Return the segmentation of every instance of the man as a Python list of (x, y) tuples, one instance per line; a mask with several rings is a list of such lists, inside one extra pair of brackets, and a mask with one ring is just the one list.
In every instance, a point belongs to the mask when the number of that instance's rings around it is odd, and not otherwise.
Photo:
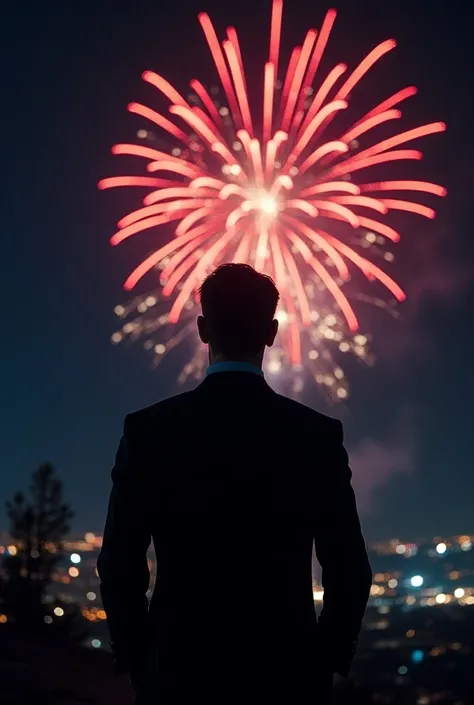
[[(201, 288), (202, 315), (197, 321), (200, 338), (209, 348), (209, 367), (204, 381), (197, 388), (127, 416), (112, 476), (113, 486), (98, 569), (118, 673), (129, 672), (142, 703), (327, 703), (334, 673), (348, 674), (370, 589), (371, 573), (359, 522), (340, 422), (273, 392), (261, 372), (265, 347), (273, 344), (279, 324), (274, 317), (279, 295), (272, 280), (243, 264), (225, 264), (208, 277)], [(313, 543), (322, 569), (325, 602), (318, 622), (314, 610), (311, 567)], [(157, 558), (156, 582), (149, 610), (147, 596), (150, 577), (146, 554), (152, 538)]]

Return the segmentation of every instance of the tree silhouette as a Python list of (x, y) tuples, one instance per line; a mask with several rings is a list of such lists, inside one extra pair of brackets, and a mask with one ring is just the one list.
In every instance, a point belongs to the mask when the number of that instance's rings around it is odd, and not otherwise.
[(3, 563), (7, 574), (7, 580), (3, 590), (3, 600), (6, 608), (17, 623), (27, 626), (43, 624), (44, 608), (43, 600), (47, 586), (51, 583), (53, 569), (62, 556), (63, 550), (62, 540), (70, 529), (69, 522), (73, 515), (70, 505), (63, 501), (63, 484), (55, 475), (54, 468), (48, 463), (43, 463), (33, 474), (30, 488), (31, 498), (29, 502), (22, 492), (17, 492), (12, 499), (6, 502), (7, 513), (10, 520), (10, 534), (17, 543), (17, 554), (6, 558)]

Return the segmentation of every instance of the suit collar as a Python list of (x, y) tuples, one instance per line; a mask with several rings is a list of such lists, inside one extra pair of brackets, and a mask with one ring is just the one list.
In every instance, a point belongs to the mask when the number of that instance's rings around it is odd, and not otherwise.
[(227, 361), (223, 362), (218, 362), (211, 365), (207, 368), (206, 377), (213, 374), (220, 373), (237, 372), (254, 374), (263, 377), (263, 371), (258, 367), (249, 363), (238, 361)]
[(271, 387), (267, 383), (263, 375), (234, 370), (222, 371), (218, 373), (212, 373), (206, 376), (196, 388), (198, 390), (221, 389), (266, 389), (271, 391)]

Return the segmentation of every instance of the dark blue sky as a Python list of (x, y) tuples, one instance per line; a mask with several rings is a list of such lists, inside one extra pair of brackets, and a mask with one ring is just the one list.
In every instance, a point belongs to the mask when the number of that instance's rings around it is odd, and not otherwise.
[[(137, 203), (135, 194), (98, 193), (97, 180), (114, 172), (109, 150), (113, 142), (129, 138), (140, 125), (125, 110), (128, 101), (149, 98), (139, 76), (145, 68), (155, 69), (184, 89), (190, 78), (210, 76), (210, 65), (196, 16), (199, 10), (209, 10), (220, 29), (233, 22), (239, 31), (249, 67), (260, 60), (262, 43), (267, 41), (270, 2), (238, 2), (234, 6), (217, 0), (127, 3), (86, 2), (75, 4), (52, 1), (27, 7), (11, 3), (3, 13), (1, 45), (3, 106), (2, 119), (2, 292), (1, 359), (2, 499), (28, 484), (30, 474), (41, 460), (51, 460), (64, 480), (66, 495), (76, 509), (75, 530), (101, 530), (110, 482), (110, 470), (124, 414), (174, 392), (179, 359), (171, 360), (157, 372), (151, 371), (141, 348), (113, 348), (109, 342), (114, 326), (112, 308), (122, 297), (120, 288), (126, 274), (145, 252), (139, 243), (114, 250), (107, 244), (117, 218)], [(474, 493), (472, 443), (474, 376), (472, 365), (474, 297), (472, 283), (472, 91), (467, 87), (474, 67), (470, 23), (462, 2), (354, 2), (343, 0), (336, 5), (340, 12), (328, 54), (328, 67), (343, 59), (352, 66), (379, 41), (394, 35), (400, 46), (380, 63), (363, 90), (375, 92), (371, 104), (405, 85), (416, 84), (421, 92), (407, 108), (407, 127), (443, 118), (448, 124), (447, 134), (424, 139), (425, 158), (417, 177), (443, 183), (449, 190), (448, 198), (436, 204), (440, 216), (433, 223), (406, 216), (395, 221), (404, 234), (395, 271), (410, 297), (399, 322), (388, 318), (372, 320), (379, 359), (376, 368), (352, 370), (353, 394), (347, 409), (328, 410), (345, 421), (348, 447), (353, 452), (356, 484), (361, 487), (365, 526), (370, 537), (398, 534), (406, 538), (435, 533), (473, 531), (472, 497)], [(289, 50), (312, 24), (318, 28), (327, 7), (300, 0), (285, 3), (284, 46)], [(309, 391), (304, 401), (324, 411), (326, 407), (315, 391)], [(7, 526), (3, 506), (0, 510), (0, 528)], [(377, 485), (367, 501), (367, 486)]]

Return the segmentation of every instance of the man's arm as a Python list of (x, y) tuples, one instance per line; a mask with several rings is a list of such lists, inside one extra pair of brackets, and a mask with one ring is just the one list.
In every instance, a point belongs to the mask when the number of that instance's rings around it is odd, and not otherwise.
[(142, 468), (137, 467), (136, 457), (132, 451), (130, 435), (130, 417), (126, 417), (123, 434), (117, 453), (112, 475), (113, 486), (111, 491), (102, 547), (97, 564), (98, 573), (101, 583), (101, 594), (111, 638), (112, 649), (118, 674), (125, 673), (140, 667), (147, 644), (148, 634), (148, 600), (146, 595), (150, 578), (147, 559), (147, 553), (151, 539), (149, 516), (145, 502), (145, 491), (142, 475)]
[(354, 492), (351, 485), (351, 471), (349, 467), (347, 453), (344, 448), (342, 426), (341, 422), (336, 422), (334, 434), (334, 446), (328, 450), (329, 463), (327, 485), (327, 495), (322, 497), (316, 520), (315, 535), (315, 549), (317, 558), (322, 568), (322, 582), (324, 590), (324, 600), (319, 622), (322, 633), (323, 645), (329, 655), (330, 665), (333, 670), (343, 676), (348, 674), (355, 649), (371, 587), (372, 575), (358, 515)]

